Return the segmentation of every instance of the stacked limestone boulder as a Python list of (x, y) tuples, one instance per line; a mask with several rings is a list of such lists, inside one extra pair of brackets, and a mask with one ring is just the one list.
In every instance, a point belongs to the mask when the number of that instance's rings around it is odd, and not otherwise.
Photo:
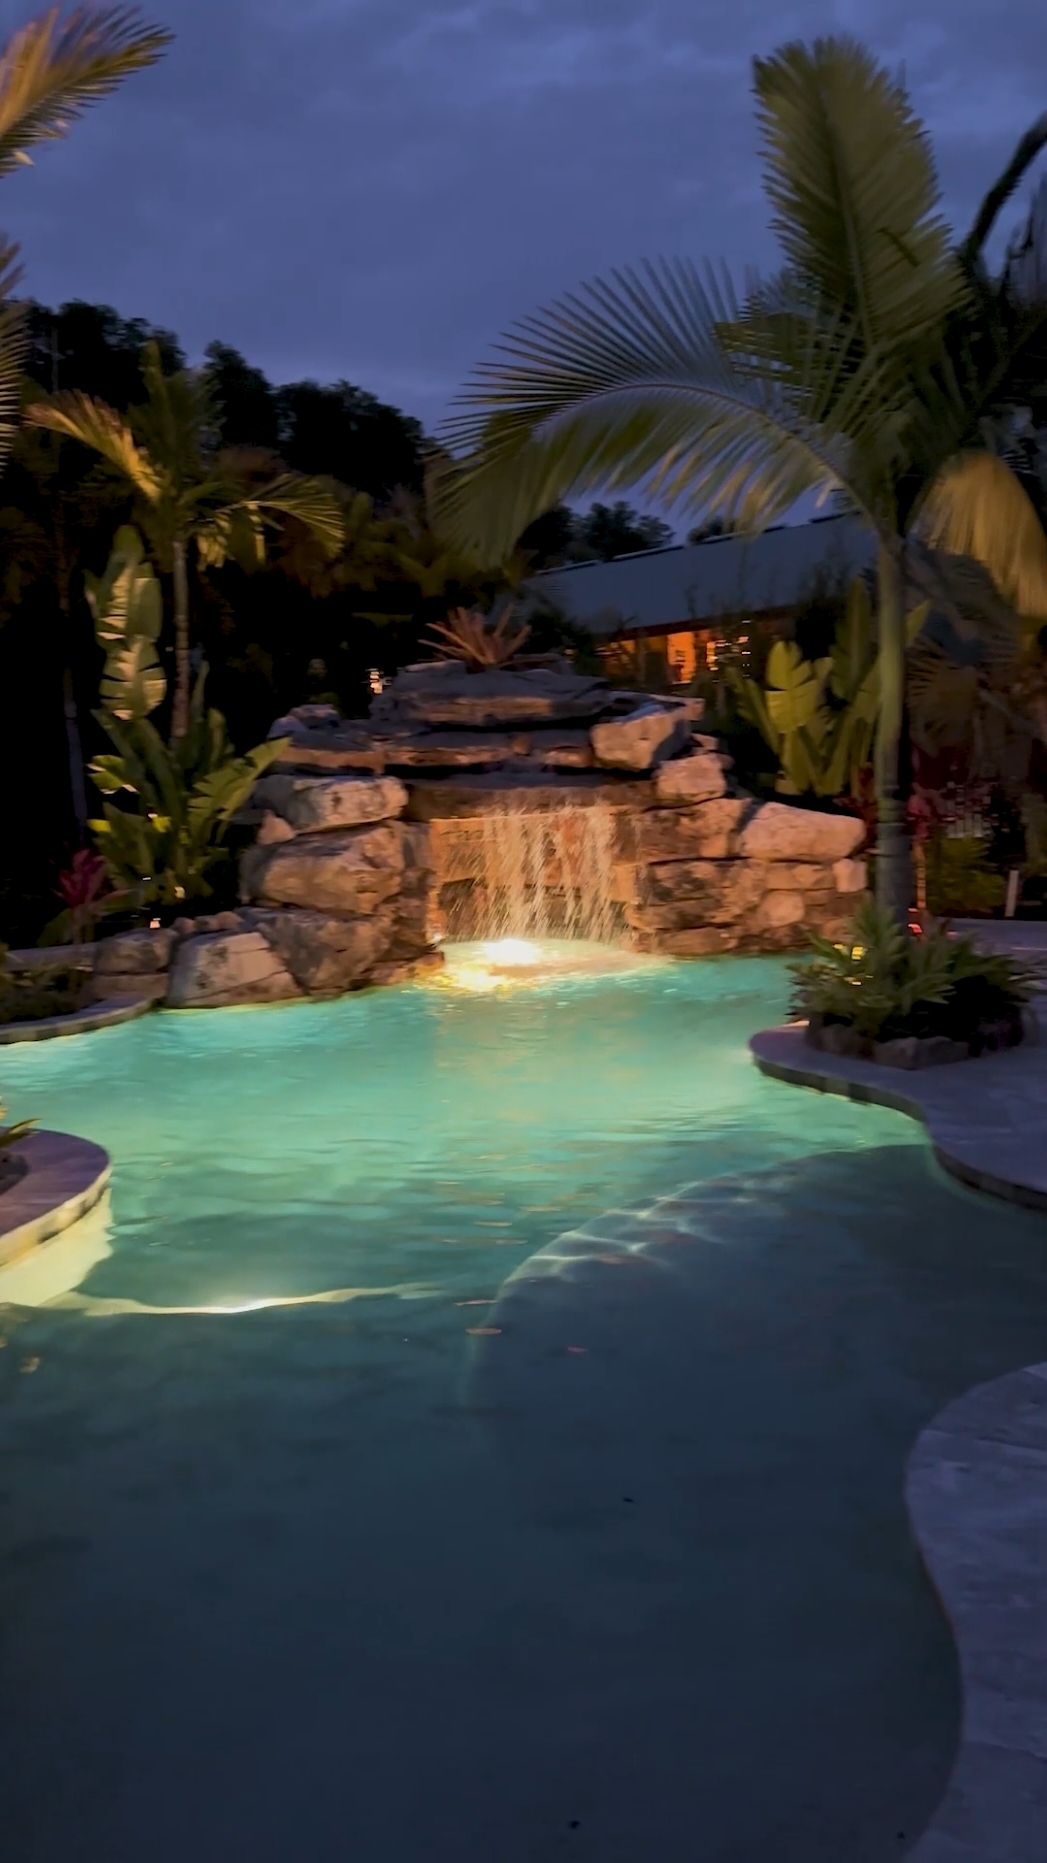
[(667, 764), (654, 776), (654, 807), (630, 814), (621, 824), (624, 857), (617, 878), (634, 949), (684, 957), (729, 952), (768, 952), (801, 947), (812, 932), (835, 938), (844, 934), (866, 885), (866, 862), (856, 857), (865, 837), (858, 819), (729, 795), (724, 760), (702, 750), (681, 762)]
[[(551, 656), (477, 674), (452, 661), (406, 668), (375, 701), (369, 721), (346, 721), (328, 706), (304, 706), (274, 723), (272, 735), (288, 740), (273, 770), (258, 784), (248, 813), (257, 837), (242, 859), (240, 908), (101, 941), (94, 949), (90, 993), (96, 1001), (132, 995), (181, 1009), (324, 997), (416, 974), (442, 961), (429, 933), (441, 923), (457, 936), (472, 936), (485, 881), (485, 818), (492, 813), (572, 810), (570, 833), (585, 835), (587, 807), (612, 812), (611, 892), (620, 940), (638, 950), (682, 957), (803, 947), (810, 932), (842, 936), (865, 886), (861, 823), (850, 818), (732, 794), (731, 761), (700, 728), (701, 702), (622, 693)], [(544, 882), (553, 894), (564, 885), (553, 855)]]
[(433, 661), (405, 668), (373, 702), (368, 721), (345, 721), (331, 706), (301, 706), (275, 722), (269, 736), (288, 739), (277, 767), (295, 771), (394, 771), (406, 780), (437, 770), (441, 772), (502, 770), (520, 776), (548, 771), (605, 770), (642, 773), (688, 746), (693, 719), (701, 714), (701, 702), (618, 691), (601, 678), (575, 672), (561, 655), (547, 655), (501, 668), (471, 673), (457, 661)]
[[(395, 770), (407, 793), (406, 814), (429, 827), (428, 857), (434, 874), (430, 919), (465, 937), (484, 914), (469, 909), (470, 888), (481, 902), (484, 816), (507, 811), (544, 811), (599, 806), (613, 811), (615, 855), (610, 879), (623, 941), (640, 950), (682, 956), (800, 948), (812, 932), (842, 936), (865, 888), (864, 829), (858, 819), (732, 794), (731, 761), (700, 728), (701, 701), (620, 692), (553, 657), (534, 663), (474, 674), (452, 661), (406, 668), (374, 702), (368, 722), (347, 723), (328, 707), (302, 707), (272, 727), (290, 740), (281, 762), (289, 769)], [(326, 885), (316, 863), (294, 897), (302, 905), (310, 889)], [(551, 870), (546, 884), (555, 892), (559, 879)]]
[(96, 947), (90, 993), (96, 1001), (128, 996), (146, 997), (172, 1008), (215, 1007), (334, 996), (369, 983), (390, 982), (441, 962), (426, 933), (426, 914), (430, 880), (427, 830), (402, 819), (408, 793), (395, 778), (359, 775), (327, 777), (304, 775), (268, 776), (257, 788), (262, 821), (256, 842), (243, 857), (240, 909), (178, 920), (169, 928), (136, 931), (103, 941)]

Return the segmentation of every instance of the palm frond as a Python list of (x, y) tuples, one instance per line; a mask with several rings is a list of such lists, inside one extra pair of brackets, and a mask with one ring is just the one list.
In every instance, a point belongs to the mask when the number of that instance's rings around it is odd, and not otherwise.
[(857, 371), (850, 366), (851, 331), (829, 312), (777, 316), (775, 335), (779, 365), (765, 368), (766, 313), (762, 305), (740, 305), (731, 285), (680, 261), (617, 272), (609, 280), (593, 282), (513, 327), (499, 346), (501, 359), (482, 364), (457, 400), (460, 409), (444, 426), (443, 439), (457, 462), (433, 465), (432, 494), (438, 524), (453, 541), (494, 561), (504, 557), (528, 522), (564, 497), (588, 491), (636, 489), (693, 517), (717, 514), (757, 529), (782, 514), (805, 492), (843, 490), (851, 504), (865, 511), (861, 488), (850, 474), (854, 435), (871, 436), (891, 415), (880, 357), (870, 357)]
[(151, 503), (156, 503), (163, 490), (163, 477), (150, 456), (138, 446), (130, 427), (119, 414), (105, 403), (78, 391), (66, 391), (32, 404), (25, 411), (26, 422), (74, 439), (95, 451), (129, 479), (137, 491)]
[(122, 7), (81, 7), (62, 20), (57, 5), (14, 32), (0, 56), (0, 176), (30, 162), (27, 149), (37, 143), (61, 138), (90, 105), (108, 95), (128, 76), (155, 63), (173, 39), (169, 32), (145, 23), (137, 9)]
[(216, 412), (212, 388), (205, 372), (186, 369), (165, 375), (159, 344), (152, 340), (145, 344), (142, 356), (142, 372), (147, 399), (131, 410), (128, 425), (138, 445), (164, 472), (176, 496), (183, 500), (207, 476), (206, 452), (208, 440), (216, 429)]
[(1003, 597), (1021, 614), (1047, 620), (1047, 540), (1037, 514), (1017, 476), (1003, 460), (989, 451), (963, 453), (948, 466), (933, 488), (923, 508), (922, 530), (930, 545), (954, 555), (970, 557), (986, 567)]
[(1022, 136), (1009, 163), (985, 195), (980, 205), (970, 232), (963, 244), (962, 253), (967, 263), (972, 264), (978, 260), (1001, 210), (1017, 189), (1028, 169), (1047, 143), (1047, 112), (1043, 112)]
[[(1047, 312), (1047, 175), (1041, 180), (1034, 196), (1026, 222), (1012, 241), (1008, 250), (1002, 282), (1003, 293), (1011, 304), (1037, 309), (1042, 315)], [(1047, 114), (1043, 119), (1045, 143), (1047, 141)]]
[(3, 466), (17, 430), (21, 401), (22, 376), (27, 346), (27, 326), (25, 310), (21, 304), (4, 301), (4, 294), (12, 278), (11, 256), (15, 249), (3, 246), (0, 250), (0, 471)]
[(811, 47), (795, 41), (753, 64), (766, 191), (773, 210), (772, 222), (789, 266), (827, 302), (852, 315), (866, 352), (884, 343), (907, 348), (934, 337), (965, 289), (962, 272), (951, 251), (948, 229), (939, 209), (939, 189), (929, 142), (904, 89), (856, 40), (845, 36), (817, 39)]
[(330, 484), (314, 477), (290, 473), (281, 476), (253, 494), (250, 502), (264, 514), (294, 518), (308, 529), (328, 557), (333, 558), (339, 554), (345, 544), (345, 524), (342, 507)]
[(239, 503), (221, 508), (202, 521), (195, 523), (193, 533), (196, 543), (200, 568), (219, 568), (230, 558), (247, 572), (261, 567), (265, 560), (265, 536), (261, 516), (253, 504)]

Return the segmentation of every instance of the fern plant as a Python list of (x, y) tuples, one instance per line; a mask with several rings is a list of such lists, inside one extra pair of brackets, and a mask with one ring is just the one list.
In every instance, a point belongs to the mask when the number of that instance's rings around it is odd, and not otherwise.
[(868, 1040), (887, 1040), (899, 1036), (946, 1036), (975, 1043), (984, 1024), (1014, 1020), (1041, 982), (1035, 969), (1006, 955), (982, 951), (968, 938), (954, 936), (942, 925), (920, 935), (898, 925), (892, 914), (868, 900), (857, 914), (850, 939), (844, 944), (813, 938), (814, 959), (790, 964), (795, 979), (793, 1009), (800, 1016), (846, 1025)]

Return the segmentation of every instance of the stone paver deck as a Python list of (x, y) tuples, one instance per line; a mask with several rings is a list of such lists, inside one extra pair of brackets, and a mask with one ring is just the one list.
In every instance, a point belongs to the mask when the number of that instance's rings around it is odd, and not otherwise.
[(913, 1863), (1031, 1863), (1047, 1849), (1047, 1364), (1040, 1364), (977, 1387), (946, 1408), (920, 1436), (909, 1463), (906, 1496), (916, 1538), (956, 1636), (963, 1684), (963, 1722), (960, 1748), (947, 1791), (930, 1825), (912, 1852)]
[(790, 1083), (891, 1107), (924, 1122), (941, 1165), (974, 1187), (1030, 1207), (1047, 1210), (1047, 1045), (1034, 1039), (1013, 1050), (960, 1063), (907, 1072), (867, 1061), (828, 1055), (806, 1044), (804, 1024), (757, 1033), (749, 1045), (761, 1071)]
[(0, 1267), (20, 1258), (79, 1221), (100, 1201), (110, 1178), (110, 1159), (105, 1149), (83, 1138), (62, 1132), (37, 1130), (18, 1143), (16, 1153), (29, 1166), (24, 1175), (0, 1195)]
[[(951, 1405), (921, 1434), (909, 1463), (906, 1493), (914, 1533), (957, 1639), (963, 1686), (963, 1724), (960, 1748), (945, 1797), (912, 1853), (913, 1863), (1031, 1863), (1044, 1852), (1047, 1829), (1047, 1364), (1039, 1364), (976, 1387)], [(891, 1106), (923, 1121), (941, 1164), (966, 1183), (1033, 1208), (1047, 1208), (1047, 1061), (1040, 997), (1032, 1038), (1016, 1051), (904, 1074), (864, 1061), (828, 1056), (807, 1046), (802, 1024), (760, 1033), (749, 1045), (762, 1072), (796, 1084)], [(971, 923), (956, 927), (994, 949), (1032, 958), (1047, 949), (1047, 926), (1034, 923)]]

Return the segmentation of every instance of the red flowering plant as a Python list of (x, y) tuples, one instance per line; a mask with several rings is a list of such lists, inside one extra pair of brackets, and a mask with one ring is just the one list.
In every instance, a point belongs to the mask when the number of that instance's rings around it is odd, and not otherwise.
[(127, 897), (126, 892), (113, 890), (109, 884), (105, 860), (92, 849), (81, 847), (72, 853), (68, 866), (59, 873), (54, 893), (63, 903), (63, 908), (44, 930), (40, 940), (42, 944), (90, 942), (93, 938), (96, 924), (102, 916), (119, 907)]

